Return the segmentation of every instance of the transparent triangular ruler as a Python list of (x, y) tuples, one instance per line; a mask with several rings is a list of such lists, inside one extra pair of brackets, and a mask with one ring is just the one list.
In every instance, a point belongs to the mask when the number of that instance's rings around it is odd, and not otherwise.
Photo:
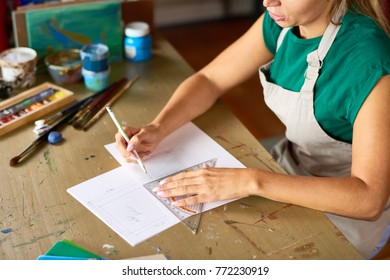
[(200, 169), (205, 165), (210, 167), (214, 167), (216, 163), (217, 159), (216, 158), (203, 162), (182, 170), (163, 177), (148, 183), (143, 186), (169, 210), (178, 218), (185, 224), (186, 224), (191, 231), (196, 234), (200, 221), (203, 204), (198, 204), (190, 206), (182, 207), (177, 207), (172, 205), (171, 203), (184, 197), (163, 198), (159, 197), (152, 191), (154, 188), (159, 186), (159, 182), (166, 178), (176, 174), (188, 171), (196, 170)]

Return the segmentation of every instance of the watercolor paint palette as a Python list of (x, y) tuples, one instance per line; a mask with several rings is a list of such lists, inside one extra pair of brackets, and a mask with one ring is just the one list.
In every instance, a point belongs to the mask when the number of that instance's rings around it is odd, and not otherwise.
[(1, 136), (23, 125), (36, 120), (45, 115), (73, 101), (74, 99), (74, 93), (66, 89), (47, 82), (23, 92), (15, 96), (0, 102), (0, 136)]

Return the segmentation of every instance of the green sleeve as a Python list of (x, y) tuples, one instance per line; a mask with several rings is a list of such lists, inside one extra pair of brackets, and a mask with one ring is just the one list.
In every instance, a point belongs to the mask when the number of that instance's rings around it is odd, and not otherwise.
[(368, 70), (369, 74), (367, 74), (367, 77), (353, 100), (349, 109), (349, 118), (351, 123), (353, 125), (358, 113), (367, 97), (368, 97), (370, 93), (378, 82), (382, 77), (390, 74), (390, 59), (388, 59), (381, 62), (383, 63), (375, 66), (371, 66)]

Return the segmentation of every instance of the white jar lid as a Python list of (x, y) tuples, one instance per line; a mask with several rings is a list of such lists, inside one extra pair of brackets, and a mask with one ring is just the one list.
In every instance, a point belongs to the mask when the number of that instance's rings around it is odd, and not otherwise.
[(30, 62), (35, 60), (37, 56), (37, 52), (34, 49), (26, 47), (16, 47), (18, 48), (13, 48), (6, 50), (0, 54), (0, 64), (18, 64)]
[(143, 22), (132, 22), (128, 24), (127, 23), (125, 30), (125, 35), (129, 37), (140, 37), (149, 34), (150, 31), (149, 26), (147, 23)]

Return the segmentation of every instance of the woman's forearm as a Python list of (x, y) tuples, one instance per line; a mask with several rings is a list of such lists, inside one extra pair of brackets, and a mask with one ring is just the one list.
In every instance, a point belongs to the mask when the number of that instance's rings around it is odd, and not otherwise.
[(216, 101), (219, 97), (220, 93), (210, 80), (200, 73), (196, 73), (184, 81), (177, 89), (166, 105), (153, 121), (152, 124), (159, 128), (164, 135), (164, 138), (166, 136), (182, 125), (192, 120), (207, 111)]
[(385, 195), (381, 196), (373, 189), (377, 188), (356, 177), (348, 177), (332, 178), (301, 176), (296, 176), (281, 174), (277, 174), (270, 172), (257, 169), (252, 169), (252, 178), (254, 179), (253, 190), (253, 195), (262, 196), (277, 201), (294, 204), (352, 218), (367, 220), (373, 220), (377, 219), (385, 206), (387, 199), (384, 199)]

